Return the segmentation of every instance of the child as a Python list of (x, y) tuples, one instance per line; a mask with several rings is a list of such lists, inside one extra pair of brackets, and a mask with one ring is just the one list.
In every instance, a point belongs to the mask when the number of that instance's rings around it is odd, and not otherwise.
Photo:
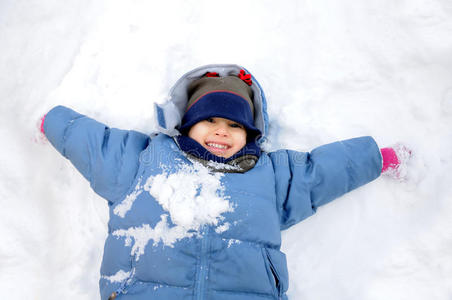
[[(265, 96), (258, 82), (237, 65), (209, 65), (193, 70), (179, 79), (171, 91), (169, 100), (163, 105), (155, 105), (155, 116), (159, 133), (152, 138), (142, 133), (111, 128), (62, 106), (55, 107), (46, 115), (41, 128), (49, 140), (61, 154), (70, 160), (89, 182), (93, 190), (108, 201), (110, 217), (101, 270), (100, 287), (101, 299), (183, 299), (226, 300), (287, 299), (288, 277), (285, 255), (280, 251), (281, 231), (312, 215), (318, 207), (378, 177), (382, 171), (396, 173), (402, 157), (390, 148), (380, 150), (372, 137), (362, 137), (321, 146), (310, 153), (282, 150), (268, 153), (261, 150), (259, 146), (266, 137), (268, 121)], [(399, 153), (406, 155), (407, 151), (402, 147)]]

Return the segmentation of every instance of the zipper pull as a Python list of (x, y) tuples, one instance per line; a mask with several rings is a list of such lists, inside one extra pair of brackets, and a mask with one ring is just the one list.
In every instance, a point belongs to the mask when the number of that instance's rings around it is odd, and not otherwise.
[(121, 286), (115, 291), (111, 293), (107, 300), (114, 300), (116, 299), (118, 295), (123, 294), (125, 290), (127, 285), (130, 285), (131, 282), (135, 273), (135, 269), (133, 268), (128, 278), (122, 282)]
[(121, 287), (116, 290), (117, 291), (112, 292), (112, 293), (107, 300), (115, 300), (117, 296), (123, 292), (124, 288), (124, 286), (121, 286)]
[(109, 296), (108, 300), (112, 300), (116, 299), (117, 295), (117, 294), (118, 293), (114, 292)]

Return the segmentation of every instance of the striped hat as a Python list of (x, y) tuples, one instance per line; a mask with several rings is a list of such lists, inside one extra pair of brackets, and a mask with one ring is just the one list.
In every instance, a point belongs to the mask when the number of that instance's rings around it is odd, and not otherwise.
[(243, 125), (251, 136), (255, 137), (261, 134), (259, 130), (254, 125), (254, 117), (253, 92), (250, 86), (252, 84), (250, 75), (246, 75), (242, 72), (237, 76), (231, 76), (219, 77), (217, 73), (208, 73), (203, 77), (192, 82), (188, 87), (188, 103), (182, 120), (181, 131), (186, 132), (192, 126), (200, 121), (213, 117), (220, 117), (235, 121)]

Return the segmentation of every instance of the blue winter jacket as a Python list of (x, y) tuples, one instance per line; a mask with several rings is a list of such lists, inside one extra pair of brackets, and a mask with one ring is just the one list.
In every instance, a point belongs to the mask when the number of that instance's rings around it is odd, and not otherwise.
[[(234, 65), (211, 65), (189, 72), (177, 82), (167, 103), (156, 106), (156, 119), (161, 133), (153, 137), (134, 131), (111, 128), (63, 106), (54, 107), (46, 116), (44, 126), (45, 133), (52, 145), (77, 168), (90, 183), (93, 190), (108, 201), (110, 217), (101, 270), (100, 287), (101, 299), (140, 300), (160, 299), (221, 300), (231, 299), (240, 300), (287, 299), (288, 275), (285, 255), (280, 251), (281, 231), (312, 215), (318, 207), (378, 177), (381, 171), (381, 158), (378, 146), (371, 137), (362, 137), (321, 146), (308, 153), (284, 150), (269, 153), (263, 152), (254, 168), (244, 173), (225, 173), (216, 178), (221, 182), (222, 190), (219, 194), (230, 202), (233, 209), (224, 213), (218, 223), (204, 225), (190, 236), (175, 239), (169, 242), (154, 235), (165, 220), (165, 230), (177, 229), (168, 216), (168, 211), (158, 202), (150, 191), (149, 180), (163, 174), (167, 177), (183, 169), (194, 167), (194, 163), (179, 148), (172, 136), (177, 135), (177, 127), (185, 101), (184, 90), (189, 82), (208, 71), (220, 72), (220, 76), (237, 73), (242, 67)], [(253, 77), (256, 125), (265, 136), (267, 123), (265, 98), (257, 81)]]

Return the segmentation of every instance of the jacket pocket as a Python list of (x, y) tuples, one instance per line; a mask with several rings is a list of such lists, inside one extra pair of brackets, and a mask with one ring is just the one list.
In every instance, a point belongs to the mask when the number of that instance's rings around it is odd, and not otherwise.
[(270, 283), (271, 283), (275, 293), (279, 298), (287, 291), (288, 287), (288, 274), (287, 267), (286, 258), (285, 254), (277, 250), (270, 248), (263, 248), (263, 252), (264, 258), (266, 262), (267, 273), (269, 277)]

